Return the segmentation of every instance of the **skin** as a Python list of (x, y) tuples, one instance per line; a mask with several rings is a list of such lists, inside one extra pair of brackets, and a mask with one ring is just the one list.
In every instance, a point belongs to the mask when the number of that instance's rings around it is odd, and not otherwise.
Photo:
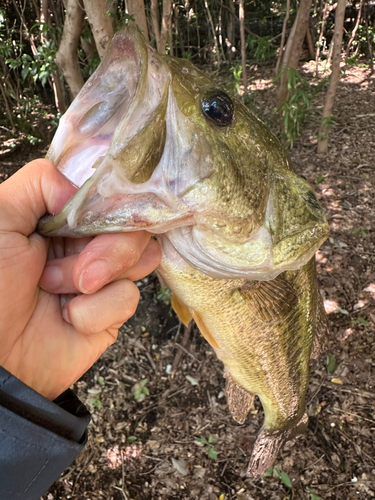
[[(134, 314), (139, 298), (138, 288), (133, 282), (149, 274), (159, 263), (161, 255), (158, 243), (145, 232), (104, 235), (93, 238), (72, 239), (66, 238), (46, 238), (34, 232), (39, 218), (46, 212), (57, 213), (76, 190), (64, 176), (47, 160), (37, 160), (28, 164), (0, 186), (0, 365), (29, 386), (50, 400), (54, 399), (78, 379), (116, 339), (119, 327)], [(62, 294), (77, 294), (70, 301)]]

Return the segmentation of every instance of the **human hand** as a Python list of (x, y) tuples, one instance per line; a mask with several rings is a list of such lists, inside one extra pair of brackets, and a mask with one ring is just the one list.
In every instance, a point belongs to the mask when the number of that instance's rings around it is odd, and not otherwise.
[[(54, 399), (79, 378), (117, 338), (118, 328), (134, 314), (139, 298), (139, 290), (133, 282), (147, 275), (159, 264), (161, 253), (157, 243), (146, 231), (102, 235), (92, 238), (73, 239), (65, 238), (45, 238), (34, 232), (39, 218), (47, 212), (58, 213), (76, 190), (64, 176), (47, 160), (37, 160), (28, 164), (0, 186), (0, 365), (29, 386), (49, 399)], [(79, 294), (68, 301), (60, 294)]]

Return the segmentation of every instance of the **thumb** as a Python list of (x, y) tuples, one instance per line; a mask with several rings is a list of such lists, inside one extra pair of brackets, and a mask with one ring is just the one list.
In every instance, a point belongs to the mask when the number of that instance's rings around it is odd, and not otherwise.
[(59, 212), (67, 201), (73, 196), (77, 189), (70, 182), (49, 160), (43, 159), (39, 159), (29, 163), (0, 185), (0, 231), (16, 231), (28, 237), (34, 231), (40, 217), (47, 212), (53, 214)]

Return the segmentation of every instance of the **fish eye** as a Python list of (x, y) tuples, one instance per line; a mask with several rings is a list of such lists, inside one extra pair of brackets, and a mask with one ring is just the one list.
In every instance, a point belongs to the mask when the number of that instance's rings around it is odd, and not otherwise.
[(234, 114), (234, 106), (232, 101), (228, 94), (222, 91), (215, 91), (205, 95), (202, 99), (201, 105), (203, 113), (213, 122), (217, 125), (221, 127), (228, 126), (232, 122)]

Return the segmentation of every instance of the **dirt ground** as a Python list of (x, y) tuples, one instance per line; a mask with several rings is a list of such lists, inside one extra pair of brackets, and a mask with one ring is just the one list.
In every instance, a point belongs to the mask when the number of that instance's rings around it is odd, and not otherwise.
[[(318, 94), (302, 133), (290, 153), (296, 171), (305, 176), (314, 188), (328, 218), (332, 234), (317, 254), (319, 282), (330, 322), (327, 350), (312, 370), (307, 400), (310, 423), (306, 434), (284, 446), (278, 456), (273, 474), (257, 480), (246, 479), (245, 473), (252, 446), (263, 419), (261, 407), (258, 402), (243, 426), (236, 424), (228, 413), (224, 391), (223, 366), (195, 328), (189, 343), (184, 341), (184, 332), (169, 305), (158, 296), (159, 284), (153, 275), (137, 283), (141, 293), (141, 302), (135, 315), (122, 329), (117, 342), (76, 385), (77, 395), (93, 410), (88, 444), (76, 461), (51, 488), (43, 500), (160, 500), (194, 499), (205, 500), (280, 500), (284, 499), (325, 500), (371, 499), (375, 497), (375, 229), (375, 76), (369, 77), (368, 68), (347, 68), (339, 87), (334, 110), (337, 127), (331, 131), (329, 154), (321, 156), (316, 155), (316, 136), (325, 93)], [(267, 73), (261, 80), (255, 71), (251, 80), (257, 109), (272, 121), (271, 111), (275, 104), (275, 93)], [(41, 154), (39, 149), (19, 150), (0, 158), (0, 181), (29, 160)], [(173, 379), (170, 373), (178, 352), (183, 355)], [(327, 354), (330, 355), (330, 370), (338, 363), (334, 374), (327, 371)], [(306, 64), (304, 71), (308, 77), (311, 68)]]

